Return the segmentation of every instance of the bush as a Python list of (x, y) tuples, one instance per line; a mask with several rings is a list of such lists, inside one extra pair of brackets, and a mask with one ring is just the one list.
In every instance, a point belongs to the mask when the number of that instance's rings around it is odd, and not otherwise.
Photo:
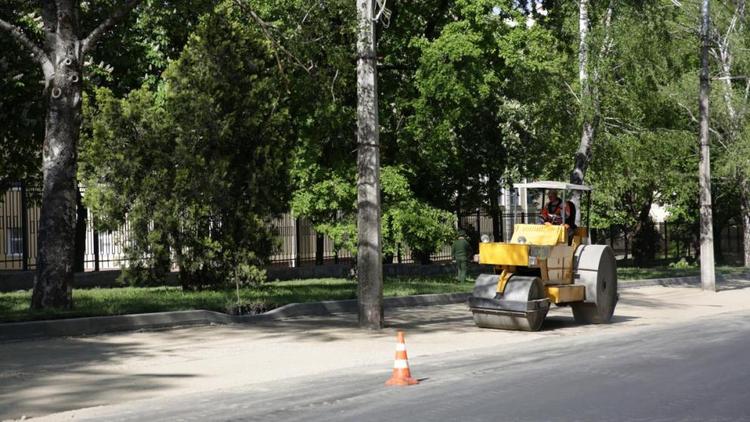
[(675, 269), (687, 269), (694, 268), (695, 266), (689, 262), (684, 257), (679, 260), (680, 261), (674, 262), (669, 264), (669, 267)]
[(180, 271), (180, 279), (184, 288), (191, 289), (255, 282), (264, 278), (261, 269), (276, 247), (275, 233), (269, 226), (268, 218), (286, 210), (290, 191), (288, 166), (291, 131), (288, 107), (278, 96), (284, 89), (284, 79), (278, 72), (273, 54), (261, 31), (253, 25), (246, 25), (230, 3), (222, 2), (213, 13), (204, 16), (178, 59), (172, 62), (162, 76), (163, 82), (155, 92), (147, 85), (120, 100), (104, 88), (96, 93), (97, 107), (85, 117), (92, 124), (92, 137), (81, 144), (81, 173), (87, 187), (85, 202), (100, 219), (99, 228), (113, 229), (129, 221), (129, 238), (125, 247), (129, 262), (125, 277), (135, 285), (161, 279), (174, 260)]
[(454, 217), (452, 213), (431, 207), (417, 201), (413, 200), (398, 209), (393, 215), (393, 225), (399, 239), (409, 245), (412, 249), (412, 255), (415, 260), (423, 264), (429, 263), (431, 254), (451, 240), (455, 233), (454, 226)]

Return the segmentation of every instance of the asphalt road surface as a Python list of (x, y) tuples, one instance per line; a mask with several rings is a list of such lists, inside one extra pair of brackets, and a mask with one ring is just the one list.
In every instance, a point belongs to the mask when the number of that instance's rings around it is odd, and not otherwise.
[(461, 355), (434, 356), (411, 362), (412, 374), (422, 382), (413, 387), (386, 387), (382, 384), (390, 374), (382, 368), (367, 367), (320, 377), (308, 377), (223, 391), (135, 402), (95, 409), (88, 413), (76, 415), (72, 420), (145, 421), (169, 420), (180, 421), (332, 421), (539, 421), (750, 421), (750, 314), (750, 310), (719, 315), (661, 328), (587, 336), (561, 336), (514, 346), (511, 353), (488, 349), (476, 349)]

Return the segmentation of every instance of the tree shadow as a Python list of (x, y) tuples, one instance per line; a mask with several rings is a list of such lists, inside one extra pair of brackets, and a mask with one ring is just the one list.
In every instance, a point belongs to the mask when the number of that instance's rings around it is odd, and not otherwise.
[[(287, 338), (291, 336), (297, 341), (308, 341), (312, 339), (329, 342), (350, 340), (353, 331), (365, 334), (374, 338), (393, 337), (393, 330), (402, 330), (418, 334), (443, 333), (455, 334), (485, 332), (492, 332), (493, 330), (479, 328), (475, 325), (471, 311), (466, 304), (439, 305), (441, 306), (386, 309), (384, 331), (370, 332), (358, 329), (357, 314), (339, 314), (323, 317), (298, 317), (249, 325), (233, 325), (238, 330), (250, 330), (264, 339)], [(564, 315), (555, 310), (547, 316), (541, 332), (561, 331), (567, 328), (579, 327), (586, 324), (575, 323), (572, 314)], [(620, 324), (638, 319), (638, 317), (630, 315), (615, 315), (610, 324)], [(524, 332), (506, 331), (523, 335)]]
[[(548, 332), (570, 328), (586, 326), (596, 326), (595, 324), (588, 324), (576, 322), (572, 315), (568, 316), (560, 315), (554, 315), (556, 316), (547, 317), (544, 322), (541, 329), (542, 332)], [(640, 319), (638, 317), (629, 315), (619, 315), (615, 314), (607, 324), (602, 324), (597, 326), (615, 325)]]
[(102, 405), (126, 396), (128, 400), (153, 397), (153, 393), (169, 385), (170, 380), (194, 377), (189, 373), (157, 373), (151, 368), (147, 371), (127, 374), (119, 373), (117, 363), (131, 358), (146, 359), (154, 355), (148, 344), (135, 341), (121, 342), (108, 341), (104, 336), (55, 339), (7, 343), (0, 344), (0, 420), (39, 416), (70, 410)]
[(717, 291), (729, 291), (740, 290), (750, 288), (750, 281), (737, 278), (728, 277), (724, 277), (724, 280), (718, 281), (717, 284)]

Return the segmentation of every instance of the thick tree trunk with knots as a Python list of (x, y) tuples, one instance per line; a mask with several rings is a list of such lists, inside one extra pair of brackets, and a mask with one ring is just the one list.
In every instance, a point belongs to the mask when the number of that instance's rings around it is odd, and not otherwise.
[[(43, 185), (38, 237), (37, 272), (31, 306), (36, 309), (47, 308), (72, 308), (73, 267), (75, 259), (76, 199), (77, 146), (79, 137), (82, 111), (82, 57), (79, 45), (72, 32), (58, 30), (59, 36), (51, 58), (55, 75), (48, 81), (47, 92), (48, 103), (43, 150)], [(74, 20), (72, 15), (64, 18)]]
[(743, 243), (744, 247), (743, 254), (743, 262), (745, 267), (750, 267), (750, 181), (743, 177), (740, 181), (741, 201), (741, 210), (743, 234)]
[(41, 66), (45, 79), (45, 96), (47, 108), (43, 149), (43, 185), (38, 237), (37, 273), (35, 279), (31, 305), (33, 309), (50, 308), (71, 308), (75, 254), (77, 195), (76, 173), (77, 169), (77, 148), (82, 117), (82, 96), (83, 58), (100, 38), (141, 1), (129, 0), (120, 3), (104, 21), (85, 38), (80, 39), (80, 0), (42, 0), (41, 5), (44, 39), (43, 46), (36, 45), (19, 27), (0, 19), (0, 29), (8, 32), (31, 56)]

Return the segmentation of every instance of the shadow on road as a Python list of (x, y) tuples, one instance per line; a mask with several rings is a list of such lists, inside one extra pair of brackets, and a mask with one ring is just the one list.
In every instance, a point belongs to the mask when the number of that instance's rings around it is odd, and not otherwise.
[[(42, 415), (65, 410), (106, 404), (125, 394), (132, 398), (134, 394), (147, 398), (165, 386), (170, 379), (193, 377), (189, 374), (154, 373), (152, 368), (147, 372), (125, 375), (112, 371), (112, 365), (129, 358), (147, 359), (154, 354), (147, 345), (137, 342), (122, 342), (116, 343), (105, 341), (100, 338), (67, 338), (48, 340), (0, 344), (0, 420)], [(81, 383), (79, 379), (91, 379), (89, 383)]]

